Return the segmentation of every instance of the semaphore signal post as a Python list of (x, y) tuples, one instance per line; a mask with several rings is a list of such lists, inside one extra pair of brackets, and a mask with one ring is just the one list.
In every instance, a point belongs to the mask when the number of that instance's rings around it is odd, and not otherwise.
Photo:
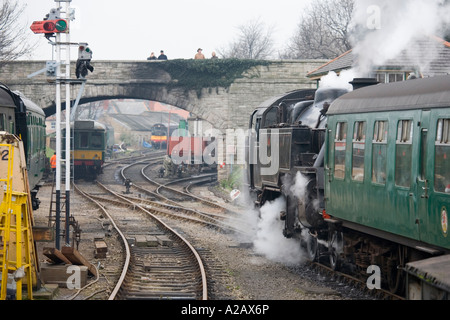
[[(75, 110), (83, 92), (86, 81), (85, 76), (87, 73), (85, 70), (79, 71), (79, 66), (84, 67), (89, 66), (92, 73), (93, 69), (89, 63), (92, 56), (92, 51), (88, 48), (86, 43), (71, 43), (70, 38), (70, 22), (75, 19), (75, 10), (69, 6), (72, 0), (54, 0), (58, 4), (57, 8), (51, 10), (42, 21), (34, 21), (30, 28), (35, 34), (43, 34), (52, 46), (56, 55), (56, 60), (47, 61), (46, 68), (28, 76), (31, 77), (43, 72), (55, 82), (56, 86), (56, 170), (55, 183), (56, 197), (55, 230), (56, 234), (55, 239), (55, 247), (60, 250), (61, 193), (62, 164), (65, 164), (65, 245), (70, 246), (69, 237), (70, 217), (71, 165), (70, 157), (71, 153), (71, 130), (70, 126), (71, 118), (71, 106), (70, 85), (75, 84), (81, 84), (81, 88), (73, 108)], [(66, 96), (65, 139), (65, 155), (64, 159), (62, 158), (61, 127), (61, 85), (65, 85)], [(70, 46), (77, 46), (79, 49), (77, 65), (77, 79), (71, 79), (70, 58)], [(61, 69), (61, 65), (65, 66), (64, 74)], [(61, 57), (63, 52), (65, 53), (65, 58)], [(63, 3), (65, 4), (65, 8), (62, 7)], [(55, 38), (54, 42), (51, 38)]]

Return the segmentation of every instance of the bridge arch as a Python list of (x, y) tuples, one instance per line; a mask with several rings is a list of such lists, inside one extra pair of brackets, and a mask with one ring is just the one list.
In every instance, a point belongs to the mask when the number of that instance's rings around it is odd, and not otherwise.
[[(211, 123), (220, 130), (247, 127), (248, 117), (260, 103), (275, 95), (302, 88), (314, 88), (317, 84), (306, 77), (309, 72), (324, 64), (325, 60), (254, 61), (246, 65), (245, 60), (225, 59), (216, 64), (209, 60), (202, 61), (190, 60), (156, 61), (92, 61), (95, 70), (87, 76), (87, 80), (80, 104), (101, 100), (124, 99), (136, 99), (162, 102), (186, 110)], [(11, 89), (20, 91), (43, 108), (47, 115), (55, 114), (55, 84), (48, 80), (44, 73), (29, 79), (27, 76), (45, 67), (45, 61), (14, 61), (2, 66), (0, 81), (8, 85)], [(71, 99), (76, 100), (80, 86), (74, 83), (71, 87)], [(61, 89), (62, 109), (65, 108), (65, 90)], [(75, 62), (71, 62), (71, 68), (75, 69)]]

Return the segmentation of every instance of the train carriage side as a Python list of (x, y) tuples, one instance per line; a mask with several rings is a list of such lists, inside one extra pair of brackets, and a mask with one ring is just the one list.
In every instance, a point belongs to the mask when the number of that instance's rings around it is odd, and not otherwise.
[(361, 231), (412, 247), (423, 249), (431, 253), (450, 249), (450, 238), (448, 234), (448, 214), (450, 203), (450, 76), (411, 80), (395, 84), (381, 85), (360, 89), (344, 96), (334, 102), (328, 111), (327, 150), (325, 157), (325, 176), (326, 212), (334, 218), (343, 221), (343, 226)]
[(15, 110), (16, 106), (11, 96), (8, 92), (6, 87), (0, 85), (0, 131), (3, 131), (15, 134)]
[(36, 198), (45, 169), (45, 153), (46, 147), (45, 134), (45, 115), (42, 109), (24, 96), (19, 92), (12, 92), (5, 84), (0, 84), (0, 131), (5, 131), (16, 135), (22, 139), (26, 153), (25, 155), (26, 159), (29, 184), (31, 192), (33, 209), (38, 209), (40, 201)]
[(22, 97), (22, 99), (26, 106), (26, 111), (27, 133), (26, 139), (27, 165), (30, 186), (34, 187), (42, 180), (45, 169), (46, 149), (46, 135), (45, 114), (42, 109), (26, 98)]

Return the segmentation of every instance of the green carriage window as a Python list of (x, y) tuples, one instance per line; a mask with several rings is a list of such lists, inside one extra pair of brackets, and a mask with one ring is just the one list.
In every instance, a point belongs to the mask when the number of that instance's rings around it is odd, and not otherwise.
[(86, 132), (80, 132), (79, 139), (79, 147), (82, 148), (88, 148), (89, 146), (89, 142), (88, 138), (89, 134)]
[(365, 151), (366, 129), (366, 122), (355, 122), (353, 140), (353, 144), (352, 167), (352, 179), (356, 181), (364, 181), (364, 171)]
[(374, 129), (373, 147), (372, 154), (372, 182), (380, 184), (386, 184), (387, 153), (387, 147), (388, 125), (388, 121), (376, 121)]
[(34, 127), (32, 127), (32, 142), (33, 140), (32, 147), (33, 145), (32, 152), (33, 154), (36, 153), (37, 147), (37, 142), (36, 144), (37, 139), (36, 134), (36, 128)]
[(345, 162), (346, 150), (347, 128), (347, 122), (339, 122), (336, 129), (335, 148), (335, 163), (334, 174), (335, 178), (341, 179), (345, 179)]
[(102, 133), (98, 133), (94, 132), (91, 137), (91, 147), (94, 148), (101, 148), (103, 147), (102, 138)]
[(397, 138), (396, 145), (396, 153), (395, 176), (395, 184), (398, 186), (409, 187), (411, 183), (411, 175), (412, 153), (412, 139), (413, 131), (412, 120), (401, 120), (398, 124)]
[(1, 113), (0, 114), (0, 131), (6, 131), (6, 118), (5, 114)]
[(436, 151), (435, 156), (435, 191), (440, 192), (450, 193), (450, 119), (439, 119), (438, 122), (437, 132), (435, 146)]

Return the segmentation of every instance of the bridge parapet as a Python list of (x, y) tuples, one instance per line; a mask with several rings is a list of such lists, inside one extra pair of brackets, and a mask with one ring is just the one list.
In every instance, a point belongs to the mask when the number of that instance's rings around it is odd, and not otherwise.
[[(324, 64), (324, 60), (289, 61), (283, 60), (257, 62), (253, 61), (246, 64), (245, 60), (224, 59), (215, 64), (210, 60), (201, 61), (193, 60), (146, 61), (101, 61), (93, 60), (94, 72), (88, 74), (85, 91), (80, 103), (110, 99), (140, 99), (156, 101), (169, 104), (191, 112), (197, 116), (210, 122), (219, 130), (225, 130), (231, 128), (245, 128), (250, 114), (260, 103), (273, 96), (300, 88), (312, 88), (317, 85), (306, 77), (307, 73)], [(20, 91), (43, 108), (48, 116), (55, 113), (55, 86), (43, 73), (29, 79), (27, 76), (45, 67), (45, 61), (14, 61), (0, 66), (0, 81), (8, 85), (11, 89)], [(76, 98), (79, 86), (71, 85), (72, 100)], [(75, 61), (71, 65), (73, 76), (75, 73)], [(65, 109), (64, 96), (62, 108)]]

